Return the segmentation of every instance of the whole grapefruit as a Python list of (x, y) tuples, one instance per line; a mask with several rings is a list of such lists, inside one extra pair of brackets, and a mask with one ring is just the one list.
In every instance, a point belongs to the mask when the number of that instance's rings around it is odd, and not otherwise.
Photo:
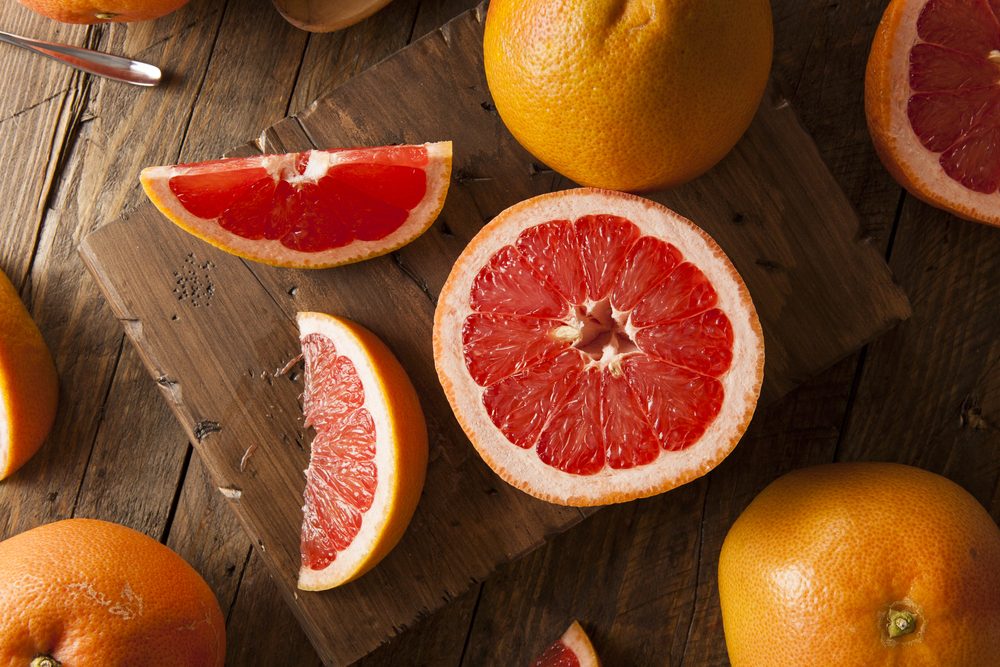
[(517, 140), (538, 159), (580, 184), (629, 191), (649, 190), (683, 183), (706, 171), (726, 155), (749, 126), (765, 88), (772, 58), (773, 30), (769, 0), (492, 0), (485, 25), (484, 62), (489, 88), (500, 116)]
[(166, 15), (185, 5), (190, 0), (17, 0), (23, 5), (34, 11), (47, 17), (64, 23), (89, 24), (111, 22), (131, 22), (155, 19)]
[(773, 482), (747, 508), (728, 532), (719, 559), (719, 590), (726, 641), (732, 666), (846, 665), (928, 667), (937, 666), (971, 667), (996, 665), (1000, 649), (1000, 530), (982, 506), (966, 491), (948, 479), (914, 467), (889, 463), (838, 463), (797, 470)]
[(118, 524), (88, 519), (69, 519), (37, 527), (0, 542), (0, 664), (24, 666), (139, 665), (216, 667), (225, 664), (225, 622), (211, 589), (192, 567), (171, 550), (147, 536)]

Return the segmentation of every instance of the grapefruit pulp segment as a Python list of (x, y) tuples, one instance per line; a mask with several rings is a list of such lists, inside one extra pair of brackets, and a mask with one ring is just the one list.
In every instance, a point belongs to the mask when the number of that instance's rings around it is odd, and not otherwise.
[(375, 566), (399, 541), (414, 511), (422, 489), (427, 459), (427, 433), (416, 392), (401, 366), (385, 345), (366, 329), (344, 319), (319, 313), (298, 313), (305, 370), (303, 405), (306, 426), (315, 429), (306, 481), (300, 544), (302, 566), (299, 573), (299, 587), (306, 590), (323, 590), (349, 582)]
[(303, 524), (302, 557), (303, 565), (314, 570), (323, 569), (336, 558), (336, 552), (348, 547), (360, 530), (363, 513), (370, 509), (378, 477), (374, 461), (376, 436), (374, 424), (370, 414), (364, 407), (364, 392), (353, 363), (346, 357), (337, 355), (333, 342), (321, 333), (311, 333), (302, 339), (303, 354), (306, 361), (304, 403), (305, 426), (319, 428), (311, 446), (311, 460), (307, 475), (305, 506), (306, 512)]

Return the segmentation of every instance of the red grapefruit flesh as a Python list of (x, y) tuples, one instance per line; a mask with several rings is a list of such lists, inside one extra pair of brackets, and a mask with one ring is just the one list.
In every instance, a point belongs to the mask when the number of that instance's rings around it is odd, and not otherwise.
[(564, 634), (532, 662), (532, 667), (600, 667), (600, 662), (588, 637), (578, 622), (574, 621)]
[(378, 563), (400, 539), (416, 507), (422, 488), (427, 458), (427, 435), (415, 390), (391, 352), (371, 333), (348, 320), (318, 313), (299, 313), (299, 320), (305, 368), (304, 414), (306, 426), (316, 429), (306, 476), (304, 516), (301, 532), (300, 589), (323, 590), (351, 581)]
[(873, 140), (887, 168), (914, 195), (932, 204), (966, 218), (1000, 225), (1000, 35), (1000, 4), (989, 0), (893, 0), (883, 18), (870, 54), (866, 79), (866, 109)]
[(234, 158), (191, 164), (146, 168), (140, 177), (149, 198), (168, 218), (187, 231), (228, 252), (269, 264), (307, 268), (319, 268), (348, 263), (389, 252), (419, 236), (438, 217), (447, 192), (451, 166), (451, 142), (432, 144), (351, 149), (315, 150), (289, 154)]
[(486, 462), (507, 482), (540, 498), (563, 504), (590, 505), (624, 501), (665, 491), (707, 472), (732, 450), (752, 416), (762, 381), (763, 341), (755, 310), (739, 275), (712, 240), (688, 220), (648, 200), (609, 191), (582, 189), (539, 196), (504, 211), (475, 237), (457, 261), (439, 299), (434, 330), (435, 360), (440, 378), (459, 421)]

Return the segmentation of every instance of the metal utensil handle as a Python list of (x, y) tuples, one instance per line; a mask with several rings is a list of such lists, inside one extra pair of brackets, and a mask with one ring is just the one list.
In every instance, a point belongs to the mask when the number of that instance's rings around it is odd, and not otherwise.
[(156, 86), (161, 82), (162, 74), (158, 67), (145, 63), (84, 48), (32, 39), (0, 31), (0, 40), (35, 52), (47, 57), (60, 61), (78, 69), (97, 75), (140, 86)]

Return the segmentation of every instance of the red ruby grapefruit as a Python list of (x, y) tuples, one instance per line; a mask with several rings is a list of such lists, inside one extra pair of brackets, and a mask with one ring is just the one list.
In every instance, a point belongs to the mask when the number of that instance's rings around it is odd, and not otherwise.
[(865, 90), (866, 115), (875, 147), (887, 169), (907, 190), (923, 201), (968, 219), (1000, 226), (1000, 32), (1000, 2), (996, 0), (892, 0), (878, 28), (868, 61)]
[(306, 268), (321, 268), (350, 263), (391, 252), (421, 235), (440, 214), (448, 190), (452, 157), (451, 141), (432, 144), (306, 151), (298, 153), (225, 159), (199, 163), (144, 168), (140, 178), (147, 196), (168, 219), (192, 234), (232, 254), (273, 265)]
[(349, 582), (373, 568), (398, 542), (410, 521), (422, 491), (427, 462), (427, 434), (419, 399), (405, 372), (388, 348), (368, 330), (344, 319), (320, 313), (298, 313), (305, 368), (304, 409), (306, 424), (316, 430), (306, 477), (304, 516), (301, 535), (301, 564), (298, 586), (306, 590), (324, 590)]
[(439, 377), (459, 421), (484, 460), (507, 482), (537, 497), (566, 505), (599, 505), (662, 493), (709, 471), (731, 451), (749, 423), (760, 391), (764, 358), (762, 332), (750, 296), (736, 270), (711, 238), (687, 219), (649, 200), (611, 191), (579, 189), (535, 197), (505, 210), (472, 240), (457, 261), (439, 297), (434, 326), (434, 354)]
[(576, 620), (571, 625), (561, 637), (552, 644), (532, 662), (532, 667), (600, 667), (600, 662), (588, 636)]

